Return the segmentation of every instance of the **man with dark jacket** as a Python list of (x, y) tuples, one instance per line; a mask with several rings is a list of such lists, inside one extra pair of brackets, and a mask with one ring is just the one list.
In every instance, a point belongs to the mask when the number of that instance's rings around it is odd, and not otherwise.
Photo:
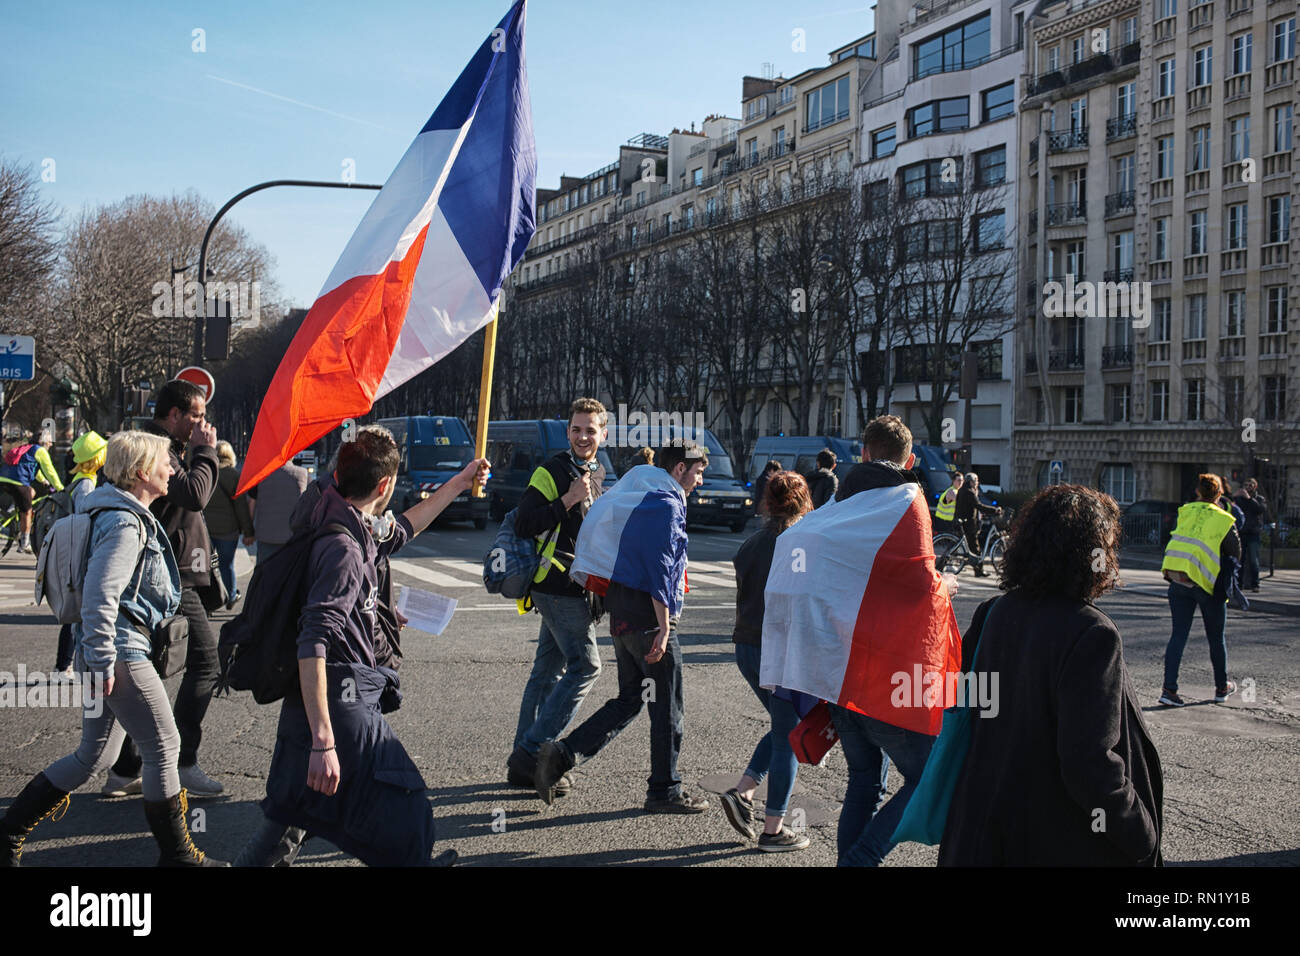
[(253, 520), (258, 562), (264, 561), (287, 542), (292, 535), (291, 517), (298, 502), (310, 481), (310, 477), (305, 469), (289, 460), (248, 491), (249, 505)]
[(1259, 558), (1262, 530), (1269, 521), (1268, 503), (1265, 497), (1258, 492), (1258, 481), (1254, 478), (1247, 478), (1242, 489), (1235, 501), (1245, 517), (1240, 529), (1243, 557), (1242, 588), (1255, 592), (1259, 592)]
[(309, 592), (300, 620), (298, 642), (299, 692), (287, 695), (282, 704), (276, 744), (262, 807), (268, 821), (262, 833), (275, 837), (274, 825), (298, 828), (324, 838), (370, 865), (428, 865), (435, 832), (424, 781), (382, 714), (400, 705), (398, 673), (381, 663), (377, 642), (379, 586), (376, 559), (396, 552), (476, 479), (487, 478), (487, 460), (477, 459), (430, 497), (397, 519), (387, 509), (394, 488), (400, 455), (393, 438), (366, 430), (341, 447), (334, 485), (324, 489), (312, 518), (314, 528), (340, 524), (347, 533), (324, 533), (313, 542), (309, 562)]
[(819, 508), (828, 501), (834, 499), (838, 486), (838, 479), (834, 472), (837, 461), (835, 454), (828, 449), (824, 449), (818, 453), (816, 461), (819, 468), (808, 478), (809, 491), (814, 509)]
[(976, 516), (977, 512), (982, 515), (997, 516), (1002, 514), (1002, 508), (985, 505), (979, 501), (979, 478), (975, 472), (966, 474), (963, 486), (958, 492), (954, 519), (963, 529), (972, 558), (972, 565), (976, 576), (986, 576), (982, 566), (981, 551), (978, 534), (980, 522)]
[[(586, 694), (597, 679), (601, 666), (596, 640), (596, 618), (587, 592), (567, 575), (582, 522), (593, 501), (601, 494), (604, 470), (597, 458), (597, 450), (606, 437), (607, 411), (598, 400), (579, 397), (570, 407), (568, 436), (571, 448), (552, 457), (534, 472), (518, 506), (514, 528), (519, 538), (535, 538), (544, 545), (542, 564), (529, 595), (542, 618), (534, 663), (523, 693), (512, 752), (507, 761), (507, 780), (512, 786), (533, 789), (537, 754), (543, 742), (559, 737), (576, 715)], [(571, 788), (571, 779), (566, 775), (556, 786), (556, 794), (565, 795)]]
[[(178, 764), (181, 785), (191, 797), (211, 797), (221, 794), (225, 787), (202, 772), (197, 759), (202, 734), (201, 723), (209, 706), (219, 673), (216, 638), (199, 592), (215, 584), (212, 566), (212, 547), (203, 512), (217, 487), (220, 469), (215, 428), (206, 421), (206, 393), (200, 387), (180, 379), (167, 382), (157, 393), (153, 420), (140, 429), (169, 439), (172, 473), (165, 496), (156, 500), (150, 509), (166, 531), (178, 565), (182, 588), (179, 612), (187, 619), (189, 628), (185, 673), (172, 708), (181, 740)], [(141, 757), (128, 737), (103, 789), (103, 794), (118, 795), (140, 792)]]

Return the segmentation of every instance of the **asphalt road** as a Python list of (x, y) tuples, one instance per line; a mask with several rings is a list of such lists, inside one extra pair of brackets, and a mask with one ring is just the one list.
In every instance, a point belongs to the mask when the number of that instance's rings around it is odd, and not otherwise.
[[(432, 789), (440, 848), (455, 847), (464, 865), (585, 865), (606, 863), (772, 866), (834, 865), (836, 819), (846, 780), (844, 758), (837, 747), (820, 768), (801, 768), (789, 821), (806, 823), (813, 845), (799, 853), (761, 854), (742, 844), (727, 824), (714, 794), (734, 785), (767, 719), (735, 666), (730, 636), (734, 615), (734, 582), (728, 561), (745, 536), (718, 529), (691, 529), (691, 589), (680, 629), (685, 661), (686, 724), (680, 770), (691, 792), (711, 791), (709, 812), (696, 816), (649, 816), (641, 811), (648, 771), (648, 718), (644, 714), (601, 754), (577, 770), (575, 793), (547, 809), (534, 794), (505, 786), (505, 759), (511, 747), (519, 699), (534, 654), (538, 617), (517, 615), (511, 603), (483, 592), (477, 564), (491, 543), (492, 533), (453, 525), (426, 531), (393, 565), (399, 583), (441, 592), (460, 601), (453, 621), (441, 637), (408, 630), (404, 640), (403, 707), (389, 718)], [(1125, 656), (1165, 769), (1165, 858), (1168, 863), (1300, 864), (1300, 817), (1293, 808), (1300, 777), (1300, 669), (1295, 616), (1229, 611), (1229, 667), (1234, 680), (1254, 679), (1255, 698), (1214, 705), (1208, 653), (1194, 630), (1181, 671), (1182, 692), (1195, 703), (1178, 711), (1156, 707), (1170, 615), (1155, 571), (1126, 571), (1129, 587), (1100, 601), (1125, 635)], [(278, 711), (240, 695), (214, 701), (205, 723), (201, 765), (228, 788), (224, 798), (196, 801), (195, 843), (215, 857), (231, 859), (258, 821)], [(71, 810), (61, 821), (42, 823), (28, 844), (25, 866), (152, 865), (157, 855), (137, 798), (102, 799), (95, 780), (74, 796)], [(74, 707), (0, 709), (0, 789), (5, 805), (32, 774), (77, 746), (80, 719)], [(22, 583), (31, 559), (12, 555), (0, 562), (0, 672), (52, 669), (57, 628), (45, 613), (26, 606)], [(611, 641), (603, 637), (603, 672), (578, 715), (580, 721), (616, 690)], [(996, 591), (966, 572), (955, 605), (964, 629), (978, 603)], [(329, 844), (313, 839), (300, 857), (304, 865), (357, 865)], [(886, 865), (933, 865), (935, 849), (904, 843), (887, 858)], [(239, 566), (247, 575), (249, 560), (241, 549)]]

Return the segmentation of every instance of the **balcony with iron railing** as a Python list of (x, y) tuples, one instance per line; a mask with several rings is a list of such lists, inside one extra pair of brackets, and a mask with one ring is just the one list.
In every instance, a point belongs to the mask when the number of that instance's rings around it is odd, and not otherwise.
[(1140, 58), (1140, 41), (1134, 40), (1113, 50), (1093, 55), (1064, 68), (1038, 74), (1029, 81), (1028, 95), (1033, 96), (1098, 77), (1108, 72), (1137, 63)]
[(1137, 113), (1133, 112), (1107, 119), (1107, 142), (1134, 136), (1137, 132)]
[(1080, 370), (1085, 367), (1085, 353), (1081, 347), (1052, 350), (1048, 352), (1048, 371), (1069, 371)]
[(1051, 227), (1086, 221), (1086, 202), (1066, 202), (1047, 205), (1047, 225)]
[(1088, 145), (1088, 128), (1084, 126), (1076, 126), (1066, 130), (1047, 132), (1049, 154), (1078, 149), (1086, 149)]
[(1133, 359), (1133, 350), (1131, 345), (1122, 345), (1118, 346), (1105, 346), (1102, 350), (1102, 368), (1113, 368), (1131, 366)]
[(1105, 216), (1109, 217), (1133, 212), (1135, 208), (1135, 191), (1130, 189), (1108, 194), (1105, 199)]
[(1105, 270), (1103, 274), (1103, 281), (1108, 282), (1132, 282), (1135, 274), (1135, 269), (1131, 268), (1118, 268)]

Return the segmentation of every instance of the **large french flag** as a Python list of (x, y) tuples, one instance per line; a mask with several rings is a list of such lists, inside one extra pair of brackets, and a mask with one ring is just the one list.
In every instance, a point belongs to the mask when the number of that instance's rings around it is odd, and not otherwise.
[(942, 710), (955, 701), (954, 676), (960, 671), (961, 637), (946, 587), (935, 567), (930, 516), (920, 486), (909, 483), (863, 491), (811, 512), (779, 536), (766, 587), (759, 684), (807, 694), (906, 729), (937, 736), (942, 724)]
[(444, 357), (495, 316), (502, 283), (513, 270), (535, 232), (536, 155), (524, 51), (525, 0), (518, 0), (487, 38), (399, 162), (351, 238), (279, 366), (259, 412), (238, 491), (243, 492), (345, 420), (368, 413), (374, 401)]
[(575, 556), (569, 575), (587, 589), (602, 595), (611, 581), (648, 593), (667, 607), (671, 616), (679, 616), (683, 608), (687, 561), (686, 500), (680, 485), (662, 468), (646, 464), (631, 468), (616, 484), (594, 501), (583, 521), (575, 547)]

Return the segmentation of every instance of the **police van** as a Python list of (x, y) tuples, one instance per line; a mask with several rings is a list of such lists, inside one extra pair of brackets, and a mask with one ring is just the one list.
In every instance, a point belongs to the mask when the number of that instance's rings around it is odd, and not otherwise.
[[(394, 513), (401, 513), (430, 495), (475, 459), (473, 439), (466, 423), (456, 416), (406, 416), (379, 420), (375, 423), (388, 429), (393, 435), (400, 452), (399, 472), (392, 500)], [(473, 498), (468, 490), (456, 497), (439, 517), (447, 521), (471, 521), (477, 530), (486, 528), (489, 506), (486, 498)]]
[(860, 441), (830, 436), (766, 436), (758, 438), (750, 458), (746, 478), (747, 487), (752, 488), (769, 460), (780, 461), (783, 469), (796, 471), (806, 478), (817, 470), (816, 457), (822, 450), (828, 449), (836, 455), (837, 463), (834, 471), (837, 478), (842, 482), (853, 465), (862, 461), (862, 445)]

